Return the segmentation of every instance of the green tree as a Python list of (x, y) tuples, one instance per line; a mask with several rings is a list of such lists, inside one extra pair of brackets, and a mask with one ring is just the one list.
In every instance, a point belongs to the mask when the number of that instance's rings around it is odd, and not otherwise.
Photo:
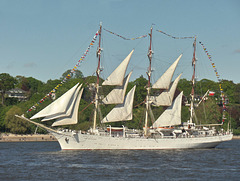
[(16, 87), (17, 87), (25, 91), (29, 91), (30, 87), (29, 83), (27, 79), (28, 78), (26, 78), (23, 76), (16, 76), (16, 78), (15, 78), (17, 82)]
[(136, 84), (136, 89), (134, 99), (135, 97), (134, 101), (135, 106), (136, 105), (144, 101), (146, 97), (147, 93), (146, 88), (148, 82), (142, 75), (134, 81), (135, 86)]
[(2, 100), (1, 103), (3, 105), (5, 105), (5, 96), (4, 98), (6, 91), (7, 91), (13, 88), (14, 88), (14, 86), (16, 82), (16, 80), (14, 79), (15, 78), (6, 73), (2, 73), (1, 75), (0, 73), (0, 91)]
[(237, 84), (236, 85), (234, 91), (234, 103), (239, 104), (240, 104), (240, 83), (239, 83)]
[(207, 98), (209, 99), (201, 103), (200, 106), (195, 109), (196, 114), (198, 123), (196, 124), (208, 124), (221, 123), (221, 118), (222, 114), (221, 114), (219, 106), (217, 105), (215, 100), (213, 99), (215, 98)]
[(181, 118), (182, 122), (187, 122), (190, 118), (190, 114), (189, 107), (187, 106), (182, 106), (181, 114)]
[(210, 91), (214, 91), (215, 93), (215, 97), (219, 97), (220, 95), (220, 93), (219, 84), (211, 80), (205, 79), (203, 79), (201, 80), (197, 82), (196, 81), (195, 93), (196, 95), (200, 95), (203, 96), (208, 90)]
[(235, 84), (234, 85), (233, 81), (223, 80), (222, 83), (222, 87), (224, 91), (225, 97), (226, 95), (229, 99), (229, 102), (233, 103), (235, 98), (234, 96)]
[(29, 88), (30, 86), (31, 95), (37, 92), (39, 92), (39, 89), (45, 84), (43, 82), (32, 77), (27, 77), (29, 78), (26, 78), (28, 82)]
[(12, 106), (4, 106), (0, 104), (0, 131), (6, 132), (4, 131), (6, 131), (5, 118), (6, 114), (11, 107)]
[(184, 95), (187, 96), (188, 99), (191, 92), (191, 84), (192, 86), (191, 81), (189, 81), (185, 79), (180, 79), (179, 83), (178, 84), (178, 88), (177, 86), (178, 90), (183, 91)]
[[(78, 78), (76, 79), (80, 78), (83, 78), (84, 77), (82, 72), (79, 70), (75, 70), (72, 76), (70, 77), (73, 78)], [(66, 71), (62, 74), (61, 80), (62, 80), (66, 77), (69, 76), (67, 75), (71, 73), (71, 70), (70, 69)]]
[(11, 133), (20, 134), (24, 134), (28, 132), (31, 128), (30, 129), (30, 124), (28, 122), (16, 117), (15, 115), (21, 115), (23, 113), (22, 109), (17, 106), (13, 106), (6, 114), (5, 120), (6, 122), (6, 127)]

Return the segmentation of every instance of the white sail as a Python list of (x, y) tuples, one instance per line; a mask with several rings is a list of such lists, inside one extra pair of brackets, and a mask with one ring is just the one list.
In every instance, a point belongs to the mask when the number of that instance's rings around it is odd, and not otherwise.
[(81, 84), (74, 93), (74, 94), (68, 102), (69, 103), (65, 103), (68, 105), (67, 110), (67, 111), (63, 113), (55, 114), (47, 116), (43, 119), (40, 121), (47, 121), (60, 118), (63, 117), (70, 116), (72, 113), (73, 106), (74, 106), (79, 93), (79, 91), (82, 86), (82, 84)]
[(74, 104), (72, 108), (71, 113), (69, 116), (62, 117), (56, 120), (52, 125), (53, 126), (69, 125), (70, 124), (77, 124), (78, 120), (78, 110), (81, 98), (83, 92), (83, 88), (82, 88), (78, 95), (74, 102)]
[(168, 107), (161, 115), (153, 124), (153, 128), (155, 128), (167, 126), (180, 125), (181, 123), (181, 114), (182, 98), (183, 92), (181, 92), (173, 102), (172, 106)]
[(68, 107), (68, 104), (67, 104), (74, 94), (79, 83), (78, 83), (68, 91), (59, 98), (46, 107), (42, 110), (30, 118), (30, 119), (34, 119), (42, 117), (44, 117), (52, 115), (58, 115), (66, 112)]
[(102, 123), (114, 122), (121, 121), (131, 120), (132, 119), (132, 115), (133, 103), (135, 90), (136, 86), (134, 86), (129, 92), (125, 98), (124, 103), (118, 105), (114, 107), (102, 121)]
[(124, 99), (127, 87), (130, 77), (132, 73), (132, 71), (124, 78), (124, 82), (122, 86), (118, 86), (111, 91), (102, 101), (104, 104), (122, 104), (124, 101)]
[(182, 74), (180, 74), (171, 85), (169, 89), (170, 90), (165, 90), (158, 96), (150, 96), (150, 100), (151, 100), (153, 106), (171, 106), (178, 83)]
[(168, 69), (155, 83), (156, 84), (153, 84), (152, 88), (155, 89), (169, 89), (170, 84), (175, 70), (178, 63), (182, 56), (182, 53), (176, 60)]
[(123, 85), (123, 82), (127, 67), (129, 63), (129, 62), (134, 50), (133, 49), (130, 53), (122, 62), (112, 73), (102, 84), (103, 85), (121, 85), (119, 86)]

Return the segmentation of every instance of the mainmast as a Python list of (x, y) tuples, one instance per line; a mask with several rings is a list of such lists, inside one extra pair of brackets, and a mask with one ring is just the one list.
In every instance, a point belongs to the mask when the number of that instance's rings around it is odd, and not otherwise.
[(191, 98), (190, 113), (190, 123), (194, 122), (193, 121), (194, 104), (194, 95), (195, 91), (194, 93), (195, 81), (195, 73), (196, 59), (195, 55), (196, 49), (196, 35), (195, 38), (193, 45), (194, 49), (192, 63), (193, 69), (192, 84)]
[(146, 101), (146, 106), (145, 121), (145, 128), (144, 133), (145, 137), (147, 135), (148, 119), (148, 114), (150, 107), (149, 109), (150, 104), (149, 102), (150, 98), (151, 82), (150, 83), (151, 79), (151, 75), (152, 71), (151, 69), (152, 57), (153, 52), (152, 49), (152, 28), (153, 30), (152, 26), (149, 34), (150, 38), (150, 43), (149, 50), (147, 55), (149, 59), (149, 65), (147, 73), (146, 71), (148, 78), (147, 92)]
[(95, 132), (96, 128), (97, 111), (98, 107), (98, 99), (99, 95), (98, 97), (99, 87), (100, 71), (101, 71), (100, 67), (101, 53), (102, 49), (101, 48), (101, 35), (102, 27), (102, 23), (100, 23), (100, 28), (98, 32), (99, 36), (99, 43), (97, 52), (98, 62), (98, 66), (96, 72), (97, 78), (96, 87), (95, 102), (94, 116), (93, 121), (93, 132)]

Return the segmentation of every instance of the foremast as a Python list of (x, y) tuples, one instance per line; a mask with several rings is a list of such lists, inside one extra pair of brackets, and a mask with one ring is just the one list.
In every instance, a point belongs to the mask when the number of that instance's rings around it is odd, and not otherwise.
[(147, 56), (148, 56), (149, 60), (149, 65), (147, 73), (146, 71), (148, 78), (147, 92), (146, 101), (146, 105), (145, 120), (145, 124), (144, 135), (147, 136), (148, 120), (148, 115), (150, 107), (150, 99), (151, 83), (151, 74), (152, 72), (151, 68), (152, 58), (153, 51), (152, 50), (152, 32), (153, 28), (152, 26), (149, 34), (150, 38), (150, 44)]
[(190, 123), (194, 122), (193, 121), (194, 107), (194, 99), (195, 91), (194, 93), (195, 81), (195, 76), (196, 60), (195, 54), (196, 52), (196, 35), (194, 41), (193, 46), (194, 50), (193, 54), (192, 63), (193, 69), (192, 84), (192, 90), (190, 96), (191, 94), (191, 98), (190, 111)]
[(98, 101), (99, 97), (98, 93), (99, 95), (99, 83), (101, 68), (100, 68), (101, 52), (102, 51), (101, 44), (101, 37), (102, 27), (102, 23), (100, 23), (100, 27), (98, 32), (99, 36), (99, 43), (97, 53), (98, 60), (98, 64), (96, 72), (97, 78), (96, 86), (95, 101), (95, 107), (94, 111), (93, 124), (93, 132), (95, 132), (96, 128), (97, 112), (99, 104)]

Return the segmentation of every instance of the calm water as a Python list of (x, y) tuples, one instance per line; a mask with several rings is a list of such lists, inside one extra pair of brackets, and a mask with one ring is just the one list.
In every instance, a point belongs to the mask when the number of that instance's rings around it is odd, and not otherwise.
[(234, 140), (221, 144), (215, 149), (189, 150), (169, 150), (147, 151), (137, 150), (139, 151), (61, 151), (57, 142), (33, 142), (11, 143), (0, 143), (0, 180), (6, 181), (11, 180), (50, 180), (54, 181), (65, 180), (67, 181), (72, 180), (122, 180), (240, 180), (240, 140)]

